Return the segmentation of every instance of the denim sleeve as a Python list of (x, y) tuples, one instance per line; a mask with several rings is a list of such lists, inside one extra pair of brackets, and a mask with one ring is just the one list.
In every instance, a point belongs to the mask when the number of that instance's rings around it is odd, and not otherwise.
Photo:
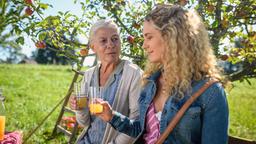
[(202, 117), (202, 134), (201, 141), (202, 139), (202, 144), (226, 144), (228, 141), (228, 120), (229, 114), (227, 101), (225, 92), (223, 88), (220, 84), (214, 84), (205, 92), (204, 97), (205, 95), (205, 100), (203, 105), (204, 107), (204, 111)]
[(108, 122), (113, 126), (111, 127), (113, 127), (117, 130), (122, 133), (124, 133), (130, 136), (135, 138), (136, 137), (140, 134), (141, 130), (140, 124), (139, 120), (131, 120), (127, 117), (123, 115), (122, 114), (115, 111), (114, 114), (114, 115), (111, 121)]

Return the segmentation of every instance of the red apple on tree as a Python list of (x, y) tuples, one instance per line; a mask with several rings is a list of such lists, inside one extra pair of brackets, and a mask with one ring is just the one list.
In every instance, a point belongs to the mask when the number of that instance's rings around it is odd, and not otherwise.
[(33, 14), (33, 10), (29, 7), (28, 6), (25, 10), (26, 15), (27, 15), (29, 16)]
[(221, 55), (220, 58), (221, 60), (226, 61), (228, 59), (228, 55)]
[(40, 41), (36, 42), (35, 46), (39, 49), (44, 49), (46, 47), (46, 43), (43, 41)]
[(140, 25), (139, 24), (135, 22), (135, 24), (134, 22), (132, 26), (137, 29), (141, 28), (140, 27)]
[(80, 51), (80, 55), (83, 56), (89, 55), (88, 54), (88, 49), (81, 49)]
[(223, 28), (227, 28), (229, 24), (228, 20), (225, 18), (221, 21), (221, 23), (223, 27)]
[(244, 18), (247, 14), (245, 10), (240, 10), (236, 12), (236, 16), (239, 17), (240, 17)]
[(24, 0), (25, 3), (29, 5), (32, 5), (33, 1), (32, 3), (32, 0)]
[(209, 12), (213, 12), (215, 9), (214, 5), (209, 4), (208, 6), (207, 4), (207, 9)]
[(128, 42), (131, 44), (135, 43), (134, 42), (134, 37), (130, 35), (127, 37)]

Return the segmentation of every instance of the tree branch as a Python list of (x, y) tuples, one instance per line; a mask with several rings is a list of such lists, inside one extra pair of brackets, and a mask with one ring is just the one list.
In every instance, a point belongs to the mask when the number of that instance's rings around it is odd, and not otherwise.
[[(120, 19), (116, 14), (113, 9), (108, 10), (106, 11), (110, 11), (113, 16), (117, 21), (127, 32), (128, 33), (131, 35), (132, 35), (132, 31), (129, 30)], [(107, 2), (107, 6), (110, 7), (112, 6), (110, 2)]]
[(123, 23), (118, 16), (114, 13), (113, 14), (113, 15), (118, 22), (119, 23), (121, 24), (119, 25), (123, 25), (122, 26), (127, 32), (128, 33), (131, 35), (132, 35), (132, 33)]
[(245, 78), (254, 77), (255, 79), (256, 75), (256, 70), (255, 72), (256, 66), (255, 67), (256, 63), (255, 61), (251, 63), (246, 62), (242, 62), (243, 68), (240, 72), (231, 74), (228, 76), (231, 81), (241, 80), (241, 79)]

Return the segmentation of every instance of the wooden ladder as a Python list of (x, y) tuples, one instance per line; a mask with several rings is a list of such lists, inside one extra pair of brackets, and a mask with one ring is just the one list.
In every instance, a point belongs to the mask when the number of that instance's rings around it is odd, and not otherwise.
[[(53, 138), (57, 133), (57, 132), (61, 132), (65, 134), (68, 138), (69, 137), (68, 143), (70, 144), (75, 141), (76, 136), (78, 128), (78, 124), (76, 120), (74, 127), (71, 131), (66, 130), (65, 128), (60, 125), (61, 121), (64, 114), (66, 112), (70, 113), (75, 114), (75, 111), (69, 108), (68, 106), (68, 102), (71, 94), (73, 90), (74, 84), (78, 79), (80, 75), (83, 75), (83, 72), (79, 71), (82, 69), (80, 68), (79, 68), (76, 70), (72, 69), (75, 73), (66, 95), (60, 112), (54, 127), (52, 134)], [(82, 57), (81, 62), (82, 64), (83, 62), (85, 58), (86, 57)]]
[[(73, 90), (74, 84), (78, 79), (79, 75), (83, 75), (83, 72), (79, 71), (82, 69), (78, 69), (76, 70), (72, 69), (75, 73), (74, 77), (73, 78), (70, 87), (69, 85), (69, 89), (66, 95), (60, 112), (57, 120), (52, 133), (52, 137), (53, 137), (58, 133), (56, 132), (61, 132), (65, 134), (65, 135), (69, 137), (68, 143), (70, 144), (76, 140), (76, 136), (78, 128), (78, 124), (76, 120), (74, 127), (71, 132), (67, 130), (63, 127), (62, 127), (60, 123), (62, 118), (64, 114), (64, 112), (66, 112), (70, 113), (75, 114), (75, 111), (71, 109), (67, 106), (68, 104), (69, 99), (71, 94)], [(95, 66), (97, 63), (97, 57), (96, 57), (92, 66)], [(82, 57), (81, 62), (82, 64), (84, 61), (85, 57)], [(96, 56), (93, 54), (91, 55), (87, 55), (90, 56)]]

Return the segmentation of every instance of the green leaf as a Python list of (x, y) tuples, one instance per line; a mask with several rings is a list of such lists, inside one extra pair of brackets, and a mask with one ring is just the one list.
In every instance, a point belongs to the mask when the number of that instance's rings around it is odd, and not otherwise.
[(39, 40), (41, 41), (45, 40), (45, 39), (47, 35), (45, 32), (43, 32), (39, 34)]
[(20, 37), (15, 40), (18, 44), (24, 45), (24, 37)]
[(59, 19), (56, 19), (52, 20), (53, 25), (55, 26), (59, 24), (60, 22), (60, 20)]
[(217, 28), (219, 24), (218, 20), (215, 20), (212, 25), (212, 28)]
[(14, 30), (15, 28), (15, 33), (18, 35), (20, 35), (22, 31), (18, 28), (20, 27), (15, 27)]
[(39, 3), (40, 8), (45, 9), (49, 8), (48, 7), (48, 4), (43, 3)]
[(65, 14), (65, 19), (67, 19), (73, 15), (69, 13), (69, 12), (68, 10)]
[(65, 14), (63, 12), (59, 11), (57, 12), (61, 15)]

